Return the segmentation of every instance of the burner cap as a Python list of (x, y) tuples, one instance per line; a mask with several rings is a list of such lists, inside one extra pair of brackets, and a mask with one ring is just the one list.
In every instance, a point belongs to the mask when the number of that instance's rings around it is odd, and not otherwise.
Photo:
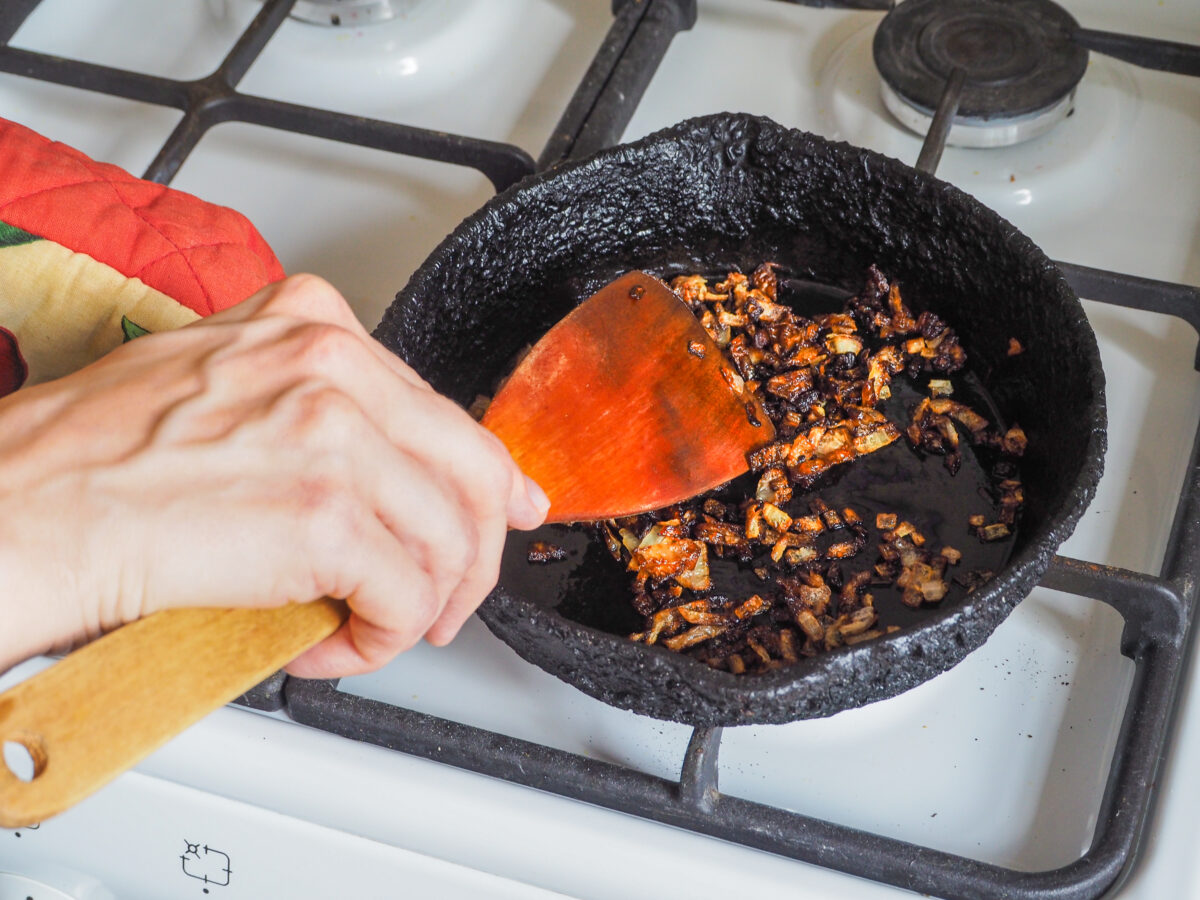
[(414, 5), (415, 0), (297, 0), (291, 11), (291, 17), (311, 23), (339, 27), (354, 27), (389, 20)]
[(963, 68), (966, 80), (956, 120), (988, 122), (1032, 116), (1057, 106), (1069, 97), (1087, 69), (1088, 51), (1069, 40), (1077, 24), (1071, 15), (1049, 0), (905, 0), (885, 16), (874, 34), (873, 57), (885, 84), (910, 105), (928, 113), (935, 109), (952, 70)]

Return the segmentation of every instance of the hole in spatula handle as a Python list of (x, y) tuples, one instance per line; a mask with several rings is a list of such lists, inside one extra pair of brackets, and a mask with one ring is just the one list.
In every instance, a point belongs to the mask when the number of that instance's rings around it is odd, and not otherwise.
[(28, 735), (16, 735), (3, 742), (3, 764), (20, 781), (31, 782), (44, 771), (47, 760), (46, 752), (40, 740)]

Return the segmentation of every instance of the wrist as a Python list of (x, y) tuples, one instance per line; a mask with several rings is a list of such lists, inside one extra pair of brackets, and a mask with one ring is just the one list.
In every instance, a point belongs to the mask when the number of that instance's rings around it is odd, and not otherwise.
[(66, 646), (86, 636), (83, 620), (66, 584), (56, 585), (54, 559), (44, 551), (54, 546), (45, 537), (23, 533), (24, 526), (32, 524), (36, 530), (35, 516), (23, 516), (10, 510), (12, 497), (0, 497), (0, 673), (33, 656)]

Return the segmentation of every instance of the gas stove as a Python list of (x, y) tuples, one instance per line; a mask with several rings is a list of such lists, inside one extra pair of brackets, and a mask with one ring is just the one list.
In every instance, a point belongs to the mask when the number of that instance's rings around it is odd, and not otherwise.
[[(529, 665), (473, 619), (449, 648), (416, 647), (380, 672), (332, 684), (274, 680), (189, 731), (81, 806), (36, 828), (0, 833), (0, 897), (488, 896), (664, 897), (735, 892), (869, 900), (903, 896), (898, 885), (944, 896), (1097, 897), (1131, 868), (1118, 897), (1200, 897), (1195, 851), (1200, 780), (1186, 763), (1200, 752), (1200, 699), (1185, 648), (1124, 620), (1158, 583), (1135, 575), (1190, 562), (1197, 548), (1172, 543), (1174, 511), (1197, 469), (1192, 453), (1200, 410), (1195, 330), (1200, 272), (1200, 80), (1074, 49), (1085, 45), (1130, 54), (1110, 33), (1200, 44), (1200, 20), (1190, 0), (1066, 0), (1060, 5), (1077, 25), (1064, 80), (1036, 102), (998, 113), (976, 106), (979, 83), (1024, 73), (1027, 39), (1003, 24), (999, 39), (923, 25), (915, 37), (924, 96), (876, 59), (885, 4), (700, 0), (647, 0), (602, 4), (553, 0), (410, 0), (388, 3), (296, 3), (305, 19), (340, 18), (341, 28), (286, 17), (290, 3), (249, 0), (10, 0), (1, 11), (0, 114), (104, 159), (248, 214), (291, 271), (316, 271), (338, 286), (370, 328), (429, 250), (489, 196), (540, 167), (707, 112), (745, 110), (935, 170), (1009, 219), (1063, 265), (1097, 333), (1108, 383), (1110, 449), (1097, 496), (1062, 555), (1124, 570), (1105, 581), (1062, 562), (981, 648), (952, 670), (899, 697), (817, 721), (700, 732), (606, 707)], [(897, 12), (970, 4), (998, 12), (1019, 2), (905, 0)], [(50, 663), (39, 658), (0, 677), (2, 689)], [(982, 71), (962, 71), (964, 46), (988, 52)], [(1139, 818), (1152, 798), (1158, 803), (1144, 831)]]

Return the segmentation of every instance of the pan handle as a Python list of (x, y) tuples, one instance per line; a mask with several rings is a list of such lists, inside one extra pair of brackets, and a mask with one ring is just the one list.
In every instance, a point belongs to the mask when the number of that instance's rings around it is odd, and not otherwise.
[(313, 602), (268, 609), (185, 609), (162, 611), (113, 631), (0, 695), (0, 743), (14, 742), (25, 747), (33, 761), (33, 777), (25, 781), (0, 760), (0, 827), (13, 828), (39, 823), (82, 800), (203, 717), (237, 697), (335, 631), (349, 614), (344, 602), (325, 598)]

